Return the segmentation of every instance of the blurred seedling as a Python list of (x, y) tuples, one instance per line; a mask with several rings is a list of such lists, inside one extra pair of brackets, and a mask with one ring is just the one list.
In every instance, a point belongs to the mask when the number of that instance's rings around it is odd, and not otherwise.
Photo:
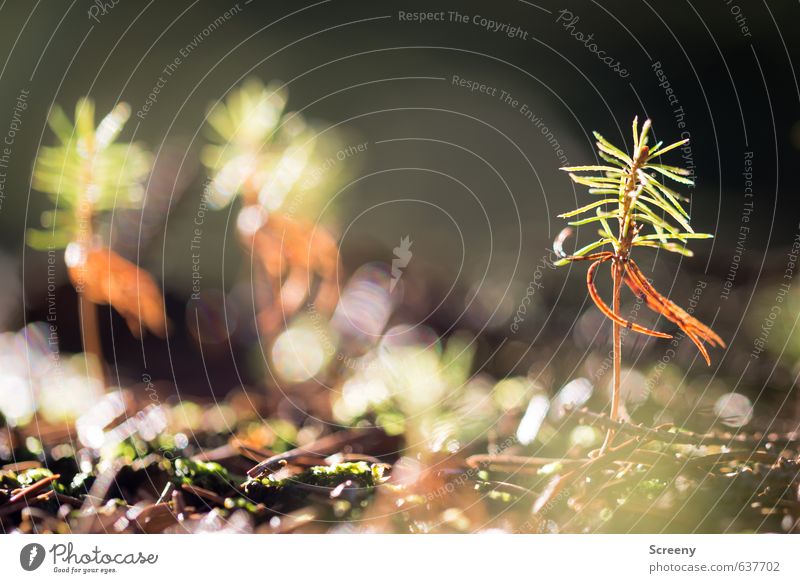
[[(599, 225), (599, 239), (568, 255), (563, 250), (563, 242), (573, 231), (569, 228), (561, 232), (553, 247), (561, 259), (555, 263), (561, 265), (577, 261), (591, 261), (587, 276), (587, 287), (590, 296), (601, 312), (613, 322), (613, 372), (611, 420), (619, 420), (621, 373), (621, 331), (623, 327), (638, 333), (660, 338), (673, 338), (668, 334), (653, 330), (624, 319), (620, 313), (620, 297), (623, 283), (644, 302), (649, 309), (676, 324), (697, 347), (710, 366), (710, 358), (704, 342), (714, 347), (725, 347), (723, 340), (710, 328), (693, 317), (655, 289), (633, 259), (632, 252), (635, 247), (656, 248), (690, 257), (692, 253), (687, 246), (689, 240), (712, 238), (711, 234), (695, 233), (689, 222), (690, 217), (684, 206), (688, 199), (664, 184), (665, 178), (683, 185), (692, 185), (691, 172), (683, 168), (657, 163), (656, 159), (688, 143), (688, 138), (665, 146), (660, 142), (651, 147), (647, 144), (652, 121), (646, 119), (640, 131), (635, 117), (632, 126), (633, 150), (630, 156), (594, 131), (598, 155), (608, 164), (569, 167), (563, 168), (576, 183), (589, 187), (589, 193), (601, 197), (597, 201), (558, 216), (572, 219), (570, 226)], [(599, 296), (595, 283), (597, 269), (606, 262), (611, 262), (613, 287), (611, 307)], [(609, 430), (601, 452), (605, 451), (613, 437), (613, 430)], [(611, 223), (616, 223), (616, 229), (612, 231)]]
[(43, 230), (28, 229), (27, 244), (38, 250), (65, 249), (64, 257), (70, 279), (78, 294), (84, 350), (96, 358), (101, 370), (103, 359), (96, 310), (97, 305), (111, 305), (123, 316), (133, 334), (139, 338), (145, 328), (162, 337), (166, 334), (167, 324), (160, 290), (150, 275), (106, 246), (98, 232), (99, 218), (115, 209), (140, 206), (144, 193), (143, 182), (151, 169), (151, 155), (137, 144), (115, 143), (131, 113), (128, 104), (120, 103), (95, 126), (95, 105), (91, 99), (83, 98), (76, 105), (74, 123), (70, 121), (62, 109), (55, 105), (47, 121), (57, 140), (57, 145), (41, 148), (33, 173), (33, 188), (50, 195), (54, 208), (42, 214)]
[(299, 208), (324, 192), (325, 180), (320, 169), (323, 162), (319, 154), (322, 140), (309, 126), (300, 114), (286, 111), (287, 92), (275, 83), (265, 86), (258, 79), (251, 79), (210, 108), (207, 119), (211, 143), (203, 150), (202, 159), (213, 175), (206, 193), (208, 204), (221, 209), (239, 197), (242, 205), (237, 217), (237, 229), (242, 245), (260, 264), (269, 281), (269, 297), (259, 315), (259, 324), (266, 334), (272, 334), (310, 298), (315, 280), (319, 280), (314, 301), (316, 309), (325, 314), (332, 312), (338, 298), (338, 249), (335, 239), (326, 229), (302, 216)]

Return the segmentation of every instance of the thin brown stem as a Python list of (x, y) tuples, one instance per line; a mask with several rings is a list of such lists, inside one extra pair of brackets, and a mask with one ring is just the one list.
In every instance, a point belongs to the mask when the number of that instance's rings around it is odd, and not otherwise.
[[(610, 417), (612, 421), (617, 421), (619, 417), (620, 398), (621, 386), (621, 366), (622, 362), (621, 349), (621, 326), (615, 319), (613, 322), (613, 368), (612, 401)], [(616, 259), (612, 263), (613, 291), (613, 299), (612, 310), (615, 315), (619, 316), (620, 312), (620, 301), (622, 278), (622, 266)], [(601, 453), (604, 453), (610, 445), (614, 436), (614, 428), (609, 428), (607, 432), (605, 440), (601, 449)]]
[[(85, 263), (81, 271), (80, 284), (75, 286), (78, 296), (79, 311), (83, 349), (86, 354), (94, 357), (95, 363), (88, 362), (93, 358), (87, 358), (87, 369), (102, 382), (105, 388), (105, 375), (101, 341), (96, 304), (85, 297), (83, 290), (85, 279), (88, 275)], [(82, 247), (87, 256), (93, 245), (93, 230), (94, 208), (88, 193), (94, 182), (94, 166), (95, 142), (93, 138), (85, 144), (87, 149), (85, 161), (82, 167), (80, 195), (75, 211), (75, 219), (78, 226), (77, 241)], [(96, 277), (94, 273), (89, 277)]]
[(87, 355), (90, 355), (95, 362), (86, 364), (90, 369), (90, 373), (97, 376), (105, 385), (105, 375), (103, 355), (100, 331), (96, 305), (85, 297), (83, 293), (79, 292), (79, 301), (83, 347)]
[[(640, 144), (630, 168), (625, 186), (625, 193), (621, 200), (619, 223), (620, 227), (619, 236), (619, 244), (615, 249), (615, 254), (612, 260), (613, 294), (612, 312), (613, 328), (613, 367), (612, 400), (610, 417), (613, 422), (618, 420), (620, 407), (622, 351), (620, 316), (620, 299), (625, 267), (624, 262), (628, 259), (636, 226), (632, 213), (634, 200), (640, 191), (636, 187), (638, 169), (647, 159), (648, 150), (647, 146)], [(604, 454), (611, 444), (614, 437), (614, 428), (609, 428), (604, 442), (599, 453)]]
[[(87, 355), (87, 367), (90, 375), (95, 376), (105, 385), (105, 374), (100, 331), (96, 304), (87, 298), (83, 290), (86, 277), (96, 277), (95, 273), (89, 276), (87, 268), (83, 264), (80, 274), (79, 284), (75, 286), (78, 294), (78, 302), (82, 342), (84, 351)], [(86, 203), (78, 205), (77, 220), (82, 229), (78, 236), (78, 242), (84, 248), (86, 253), (91, 249), (92, 241), (92, 214), (91, 205)]]
[[(606, 318), (613, 321), (613, 372), (610, 419), (612, 423), (619, 422), (621, 403), (622, 328), (655, 337), (671, 338), (671, 335), (646, 328), (623, 318), (620, 313), (620, 295), (623, 284), (645, 301), (647, 308), (676, 324), (697, 347), (710, 366), (710, 359), (704, 343), (725, 348), (725, 342), (710, 328), (700, 322), (655, 289), (636, 265), (631, 256), (633, 248), (656, 239), (661, 240), (661, 245), (654, 245), (672, 251), (665, 235), (666, 231), (677, 233), (668, 223), (656, 221), (657, 217), (639, 199), (644, 192), (648, 204), (654, 203), (675, 218), (681, 209), (673, 192), (646, 173), (648, 169), (658, 171), (680, 182), (692, 183), (680, 177), (689, 175), (689, 171), (667, 166), (649, 165), (649, 160), (681, 145), (682, 141), (663, 148), (658, 144), (652, 156), (646, 140), (651, 124), (648, 119), (639, 131), (637, 118), (633, 122), (634, 150), (629, 157), (596, 133), (599, 154), (613, 166), (580, 166), (563, 168), (571, 173), (573, 181), (590, 186), (590, 191), (618, 193), (618, 204), (616, 212), (598, 212), (596, 218), (570, 223), (578, 226), (599, 219), (603, 228), (599, 231), (603, 238), (576, 251), (576, 255), (567, 255), (563, 250), (563, 243), (573, 232), (571, 228), (563, 229), (554, 242), (554, 250), (560, 258), (558, 264), (576, 261), (593, 261), (587, 272), (586, 284), (590, 297)], [(608, 261), (612, 261), (613, 293), (612, 306), (607, 305), (599, 295), (595, 282), (595, 276), (599, 267)], [(605, 439), (599, 454), (610, 452), (616, 429), (614, 424), (608, 427)], [(637, 239), (645, 223), (651, 223), (657, 234)], [(595, 203), (559, 216), (575, 216), (599, 206)], [(613, 252), (604, 251), (588, 254), (591, 250), (613, 243)], [(618, 223), (618, 232), (615, 237), (608, 222), (615, 217)], [(581, 177), (572, 172), (597, 171), (600, 175)], [(613, 198), (599, 202), (600, 207), (613, 202)], [(662, 191), (674, 205), (669, 205), (661, 195)], [(679, 219), (688, 232), (692, 230), (685, 221)], [(643, 212), (641, 223), (637, 211)]]

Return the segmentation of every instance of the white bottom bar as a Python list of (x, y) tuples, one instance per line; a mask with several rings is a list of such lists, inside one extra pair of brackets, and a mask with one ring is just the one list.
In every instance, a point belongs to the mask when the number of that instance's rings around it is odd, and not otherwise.
[[(112, 577), (114, 581), (164, 580), (168, 577), (183, 581), (239, 578), (353, 583), (357, 579), (372, 578), (382, 583), (428, 581), (487, 582), (536, 581), (548, 576), (563, 582), (608, 580), (616, 583), (652, 581), (718, 581), (738, 579), (756, 582), (800, 581), (799, 539), (788, 535), (489, 535), (131, 535), (5, 536), (0, 539), (0, 563), (3, 569), (3, 580), (61, 580), (85, 576)], [(31, 542), (43, 546), (44, 561), (38, 548), (31, 559)], [(22, 569), (26, 560), (29, 565), (42, 562), (33, 572)]]

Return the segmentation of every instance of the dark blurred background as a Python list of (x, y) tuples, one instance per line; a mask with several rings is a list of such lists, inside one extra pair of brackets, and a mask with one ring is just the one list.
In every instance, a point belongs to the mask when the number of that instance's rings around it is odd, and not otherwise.
[[(231, 209), (205, 214), (203, 290), (226, 290), (228, 323), (218, 307), (209, 306), (207, 327), (236, 328), (236, 358), (223, 341), (231, 330), (203, 344), (204, 371), (196, 338), (186, 330), (186, 303), (191, 292), (190, 238), (207, 172), (198, 161), (206, 109), (249, 76), (288, 82), (289, 106), (339, 136), (345, 152), (334, 165), (345, 179), (311, 215), (339, 236), (346, 274), (368, 261), (392, 262), (392, 250), (405, 235), (413, 240), (406, 301), (396, 311), (397, 321), (425, 322), (442, 335), (457, 327), (471, 330), (482, 338), (478, 364), (495, 374), (546, 374), (556, 386), (577, 374), (590, 375), (607, 352), (608, 328), (586, 298), (583, 265), (557, 269), (539, 267), (564, 223), (555, 216), (591, 200), (558, 167), (595, 161), (591, 129), (629, 147), (632, 116), (652, 117), (657, 138), (672, 141), (691, 136), (687, 159), (676, 153), (669, 163), (693, 166), (698, 181), (690, 191), (693, 226), (716, 239), (696, 242), (692, 260), (644, 252), (640, 263), (678, 304), (696, 303), (695, 313), (731, 342), (728, 352), (714, 351), (710, 370), (684, 342), (677, 361), (696, 378), (761, 397), (766, 411), (782, 410), (794, 382), (800, 346), (792, 333), (799, 303), (785, 303), (767, 352), (752, 358), (753, 346), (787, 268), (787, 252), (800, 231), (795, 168), (800, 146), (800, 93), (794, 61), (800, 56), (795, 26), (800, 12), (795, 2), (534, 2), (505, 0), (500, 2), (232, 1), (71, 2), (5, 2), (0, 5), (0, 135), (12, 138), (0, 212), (0, 264), (3, 280), (0, 320), (7, 331), (45, 317), (46, 255), (25, 247), (25, 232), (52, 203), (31, 188), (31, 169), (38, 147), (54, 142), (45, 122), (49, 108), (57, 102), (69, 111), (80, 96), (93, 95), (102, 113), (123, 99), (135, 112), (122, 137), (145, 143), (157, 156), (144, 213), (115, 215), (112, 239), (117, 249), (149, 270), (163, 286), (175, 331), (168, 343), (151, 337), (139, 344), (116, 314), (101, 309), (104, 347), (122, 378), (139, 379), (144, 351), (149, 374), (190, 392), (219, 391), (258, 381), (261, 356), (246, 287), (248, 266), (233, 238)], [(73, 293), (59, 256), (59, 323), (63, 351), (80, 351)], [(625, 358), (647, 366), (663, 357), (665, 345), (630, 339)], [(531, 281), (541, 282), (518, 332), (508, 327)], [(620, 64), (617, 71), (602, 62), (576, 35), (580, 33)], [(181, 63), (171, 71), (148, 111), (143, 110), (164, 69), (180, 55)], [(444, 12), (441, 21), (407, 22), (400, 13)], [(746, 197), (745, 157), (752, 153), (752, 198)], [(457, 85), (453, 77), (487, 85), (485, 93)], [(13, 120), (21, 94), (28, 107)]]

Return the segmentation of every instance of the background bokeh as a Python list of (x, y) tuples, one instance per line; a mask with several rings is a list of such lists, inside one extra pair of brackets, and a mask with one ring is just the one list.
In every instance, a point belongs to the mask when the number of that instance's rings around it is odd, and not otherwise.
[[(424, 324), (440, 336), (464, 329), (476, 337), (476, 368), (497, 376), (528, 375), (552, 393), (576, 376), (602, 381), (610, 329), (586, 298), (582, 265), (553, 270), (547, 262), (552, 241), (564, 223), (554, 217), (588, 199), (557, 168), (594, 160), (592, 129), (628, 145), (631, 117), (652, 117), (657, 139), (678, 140), (684, 130), (691, 135), (690, 163), (697, 177), (691, 204), (693, 224), (716, 239), (696, 242), (693, 260), (644, 253), (641, 263), (678, 304), (696, 303), (695, 313), (729, 341), (729, 350), (715, 352), (710, 370), (685, 341), (670, 362), (673, 386), (696, 385), (701, 393), (743, 392), (756, 406), (756, 413), (786, 429), (794, 426), (800, 402), (793, 394), (800, 340), (794, 332), (800, 289), (791, 289), (762, 355), (753, 357), (754, 345), (782, 284), (791, 246), (800, 231), (795, 168), (800, 148), (797, 12), (792, 2), (571, 2), (568, 7), (544, 2), (277, 2), (243, 1), (61, 2), (41, 1), (0, 4), (0, 137), (11, 137), (0, 212), (1, 323), (10, 332), (46, 316), (47, 255), (25, 247), (26, 232), (53, 203), (31, 188), (31, 170), (39, 146), (53, 143), (45, 119), (54, 102), (70, 109), (79, 96), (92, 95), (102, 113), (123, 99), (135, 112), (122, 137), (146, 144), (157, 157), (144, 211), (119, 211), (105, 231), (117, 251), (146, 268), (161, 284), (174, 328), (169, 340), (134, 338), (112, 309), (100, 309), (104, 350), (121, 384), (140, 383), (144, 371), (168, 394), (225, 395), (231, 390), (260, 386), (271, 364), (254, 325), (250, 264), (235, 242), (233, 207), (204, 213), (202, 303), (199, 313), (191, 305), (191, 236), (207, 174), (199, 162), (206, 110), (249, 77), (287, 82), (289, 105), (337, 140), (329, 163), (319, 170), (332, 186), (325, 200), (307, 201), (300, 212), (331, 230), (339, 240), (345, 279), (367, 262), (391, 263), (394, 247), (406, 236), (414, 240), (404, 293), (389, 323)], [(61, 351), (81, 351), (74, 294), (59, 256), (58, 313)], [(647, 373), (665, 354), (665, 345), (632, 337), (626, 342), (626, 363)], [(624, 77), (603, 64), (573, 33), (584, 33), (625, 68)], [(406, 22), (400, 12), (444, 11), (444, 21)], [(476, 15), (521, 29), (516, 38), (483, 27)], [(523, 322), (512, 332), (510, 324), (525, 294), (533, 297)], [(147, 102), (165, 68), (182, 54), (152, 103)], [(459, 86), (455, 77), (494, 87), (493, 95)], [(450, 21), (449, 10), (468, 16), (466, 23)], [(752, 178), (743, 174), (752, 151)], [(752, 198), (745, 198), (746, 180), (752, 180)], [(682, 107), (683, 130), (673, 109)], [(23, 93), (27, 108), (16, 107)]]

